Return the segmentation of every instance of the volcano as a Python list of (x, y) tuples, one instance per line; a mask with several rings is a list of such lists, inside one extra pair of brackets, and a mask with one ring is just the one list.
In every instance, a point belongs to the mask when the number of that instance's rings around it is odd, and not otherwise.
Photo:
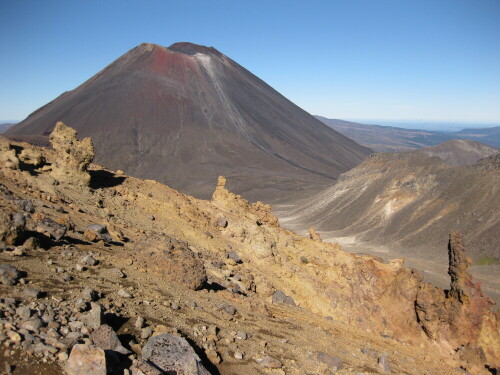
[(210, 197), (218, 175), (230, 177), (231, 189), (249, 198), (269, 201), (305, 194), (331, 185), (340, 174), (358, 165), (372, 151), (328, 127), (294, 104), (260, 79), (214, 48), (188, 43), (177, 43), (167, 48), (154, 44), (144, 43), (129, 51), (74, 90), (65, 93), (34, 112), (23, 121), (8, 130), (5, 135), (15, 138), (38, 138), (48, 135), (59, 120), (78, 130), (80, 137), (93, 137), (96, 153), (96, 162), (113, 169), (120, 169), (132, 176), (157, 180), (183, 192), (202, 198)]

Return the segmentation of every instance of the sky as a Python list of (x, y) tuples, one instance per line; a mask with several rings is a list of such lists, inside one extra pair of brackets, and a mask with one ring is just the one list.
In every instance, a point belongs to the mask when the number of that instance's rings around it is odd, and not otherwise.
[(500, 124), (500, 0), (420, 0), (270, 1), (208, 0), (198, 1), (70, 0), (58, 1), (18, 0), (14, 1), (0, 0), (0, 120), (21, 120), (65, 91), (72, 90), (124, 53), (143, 42), (168, 46), (176, 42), (186, 41), (214, 47), (265, 81), (289, 99), (312, 114), (341, 119), (375, 122), (435, 122), (487, 124)]

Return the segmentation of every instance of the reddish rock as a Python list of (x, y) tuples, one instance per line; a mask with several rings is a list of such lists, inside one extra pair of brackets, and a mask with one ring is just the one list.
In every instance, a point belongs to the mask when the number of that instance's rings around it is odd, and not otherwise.
[(67, 362), (65, 370), (67, 375), (106, 375), (106, 362), (104, 350), (93, 345), (77, 344), (73, 346), (71, 353)]

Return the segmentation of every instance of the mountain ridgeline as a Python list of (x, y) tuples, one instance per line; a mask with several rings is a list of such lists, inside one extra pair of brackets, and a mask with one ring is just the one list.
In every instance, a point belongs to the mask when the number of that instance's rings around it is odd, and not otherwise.
[(391, 126), (370, 125), (335, 119), (330, 119), (319, 116), (315, 117), (335, 130), (351, 138), (357, 142), (378, 152), (388, 152), (407, 151), (424, 147), (435, 146), (441, 143), (451, 140), (469, 140), (483, 143), (496, 148), (500, 147), (500, 126), (486, 128), (466, 129), (456, 132), (451, 132), (433, 131), (418, 129), (409, 129)]
[(167, 48), (157, 45), (144, 43), (131, 50), (74, 90), (64, 93), (6, 132), (10, 138), (38, 141), (51, 132), (58, 120), (73, 126), (83, 137), (91, 136), (95, 145), (97, 162), (138, 177), (158, 180), (184, 192), (203, 198), (208, 198), (214, 188), (213, 183), (220, 174), (230, 177), (232, 189), (250, 199), (271, 200), (330, 186), (338, 176), (360, 163), (372, 151), (333, 130), (288, 100), (260, 79), (215, 49), (189, 43), (177, 43)]

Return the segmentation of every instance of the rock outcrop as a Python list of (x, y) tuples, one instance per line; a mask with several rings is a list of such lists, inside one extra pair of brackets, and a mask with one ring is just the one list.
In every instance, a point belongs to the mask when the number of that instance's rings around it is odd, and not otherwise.
[(491, 299), (483, 294), (479, 283), (474, 283), (468, 271), (471, 261), (466, 255), (462, 236), (457, 232), (451, 232), (449, 239), (449, 272), (451, 279), (450, 290), (446, 291), (436, 288), (429, 284), (421, 284), (417, 295), (416, 306), (417, 317), (425, 332), (429, 337), (437, 342), (446, 342), (462, 354), (479, 365), (486, 359), (493, 366), (500, 366), (500, 334), (498, 328), (497, 316), (490, 310), (494, 303)]
[(245, 199), (240, 196), (242, 195), (237, 195), (229, 191), (226, 187), (227, 179), (223, 176), (219, 176), (216, 188), (212, 196), (212, 203), (219, 207), (229, 210), (240, 210), (256, 215), (257, 219), (256, 221), (258, 225), (265, 223), (275, 227), (279, 226), (279, 220), (271, 211), (271, 207), (269, 204), (265, 204), (259, 201), (251, 204)]
[(90, 183), (90, 175), (87, 170), (94, 157), (94, 147), (91, 138), (85, 138), (80, 141), (77, 138), (77, 132), (73, 129), (67, 126), (63, 122), (58, 122), (49, 137), (52, 146), (58, 156), (55, 160), (52, 169), (51, 176), (56, 180), (62, 183), (66, 183), (70, 185), (83, 186), (88, 186)]
[(16, 169), (19, 168), (20, 161), (16, 154), (15, 150), (11, 148), (11, 143), (4, 137), (0, 135), (0, 168)]

